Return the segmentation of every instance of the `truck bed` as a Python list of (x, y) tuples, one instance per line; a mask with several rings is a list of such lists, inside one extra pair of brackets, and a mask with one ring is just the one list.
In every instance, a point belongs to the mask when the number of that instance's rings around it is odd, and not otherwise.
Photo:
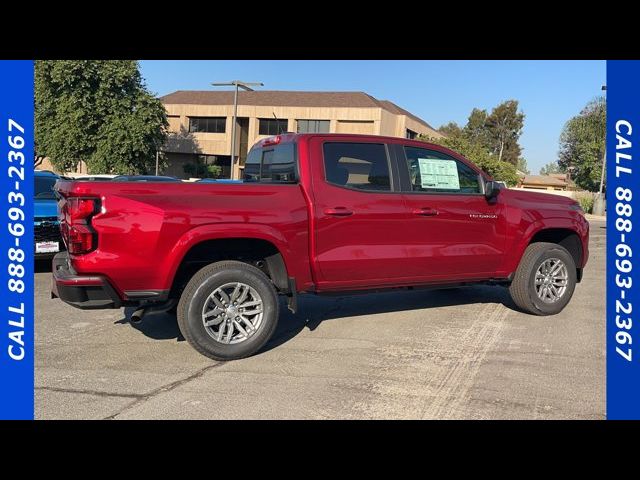
[(143, 290), (168, 290), (181, 260), (193, 245), (207, 240), (245, 235), (270, 241), (280, 249), (288, 271), (297, 278), (302, 286), (311, 283), (308, 258), (308, 209), (300, 185), (185, 183), (90, 182), (60, 180), (56, 188), (61, 196), (96, 197), (101, 200), (101, 211), (91, 218), (91, 226), (97, 233), (98, 242), (97, 249), (90, 253), (71, 257), (77, 274), (103, 274), (119, 293)]

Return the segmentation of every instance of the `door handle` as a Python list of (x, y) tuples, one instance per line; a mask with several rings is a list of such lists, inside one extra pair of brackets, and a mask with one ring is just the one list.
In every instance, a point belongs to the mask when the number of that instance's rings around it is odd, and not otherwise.
[(324, 210), (324, 214), (326, 215), (343, 217), (344, 216), (349, 216), (353, 214), (353, 211), (350, 210), (345, 207), (336, 207), (332, 208), (328, 208)]
[(434, 216), (438, 215), (438, 211), (436, 209), (429, 207), (422, 207), (424, 208), (419, 208), (413, 209), (412, 213), (415, 215), (424, 216)]

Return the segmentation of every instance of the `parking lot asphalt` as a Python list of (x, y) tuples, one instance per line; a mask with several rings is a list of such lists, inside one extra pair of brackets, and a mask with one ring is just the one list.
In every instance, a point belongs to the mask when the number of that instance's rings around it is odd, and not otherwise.
[(599, 419), (605, 416), (605, 230), (603, 221), (591, 221), (591, 259), (569, 305), (557, 316), (537, 317), (516, 311), (505, 288), (486, 286), (441, 290), (416, 290), (341, 297), (301, 296), (298, 314), (292, 315), (283, 307), (277, 333), (264, 350), (251, 358), (226, 363), (212, 361), (196, 353), (181, 337), (174, 316), (163, 314), (150, 315), (139, 325), (129, 323), (130, 310), (80, 311), (49, 297), (50, 275), (47, 264), (38, 263), (35, 276), (36, 390), (36, 419), (537, 419)]

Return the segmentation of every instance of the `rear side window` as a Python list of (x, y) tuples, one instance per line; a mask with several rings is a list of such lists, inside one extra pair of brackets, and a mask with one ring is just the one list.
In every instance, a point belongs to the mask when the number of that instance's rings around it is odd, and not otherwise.
[(259, 148), (252, 149), (247, 158), (245, 165), (243, 180), (246, 182), (275, 183), (292, 183), (296, 182), (296, 169), (295, 144), (291, 143), (280, 144), (273, 147)]
[(414, 147), (405, 147), (406, 156), (412, 191), (437, 193), (481, 194), (479, 174), (474, 170), (464, 163), (442, 152)]
[(391, 187), (388, 158), (384, 144), (362, 143), (337, 143), (325, 143), (323, 149), (324, 157), (325, 177), (327, 182), (339, 186), (372, 191), (390, 191)]

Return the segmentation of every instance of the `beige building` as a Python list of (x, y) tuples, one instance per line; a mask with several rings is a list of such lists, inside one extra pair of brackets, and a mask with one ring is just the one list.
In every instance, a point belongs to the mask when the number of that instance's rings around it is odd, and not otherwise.
[(568, 178), (567, 174), (561, 174), (539, 175), (525, 175), (521, 176), (518, 187), (525, 189), (560, 191), (576, 190), (575, 183)]
[[(238, 178), (249, 150), (254, 143), (263, 138), (285, 132), (316, 133), (357, 133), (412, 138), (422, 135), (438, 138), (443, 136), (423, 120), (389, 101), (377, 99), (363, 92), (331, 92), (263, 91), (239, 91), (236, 133), (236, 167), (232, 178)], [(205, 169), (217, 176), (228, 179), (231, 175), (231, 140), (234, 91), (177, 91), (160, 98), (168, 113), (170, 136), (163, 150), (169, 167), (161, 173), (183, 178), (204, 176)]]

